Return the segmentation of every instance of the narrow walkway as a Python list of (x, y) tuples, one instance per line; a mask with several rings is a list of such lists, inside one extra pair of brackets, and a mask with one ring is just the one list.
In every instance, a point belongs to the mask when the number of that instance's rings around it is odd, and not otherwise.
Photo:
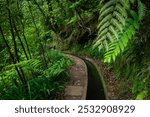
[(73, 61), (73, 64), (70, 69), (69, 72), (70, 81), (68, 83), (65, 90), (64, 99), (67, 100), (84, 100), (86, 99), (87, 87), (88, 77), (87, 73), (87, 69), (86, 65), (83, 60), (77, 57), (70, 55), (65, 55), (68, 57)]

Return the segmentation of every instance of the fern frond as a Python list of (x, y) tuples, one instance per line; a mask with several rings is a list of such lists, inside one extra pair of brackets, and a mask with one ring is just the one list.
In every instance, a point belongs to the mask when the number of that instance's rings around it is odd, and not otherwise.
[(93, 47), (95, 48), (99, 46), (101, 46), (98, 48), (105, 48), (106, 52), (108, 50), (109, 46), (108, 46), (110, 42), (111, 42), (115, 39), (119, 40), (119, 36), (118, 33), (123, 31), (123, 26), (125, 25), (125, 21), (127, 16), (127, 9), (128, 3), (127, 1), (129, 0), (110, 0), (110, 1), (105, 3), (101, 3), (100, 11), (100, 15), (98, 21), (99, 19), (98, 29), (99, 29), (97, 38), (94, 43), (94, 45)]
[(109, 13), (114, 9), (114, 6), (111, 6), (104, 11), (105, 12), (100, 12), (100, 14), (99, 18), (103, 18), (102, 17), (107, 15)]
[(110, 1), (103, 5), (104, 6), (100, 9), (100, 13), (102, 13), (103, 12), (111, 6), (113, 6), (116, 2), (116, 0), (112, 0)]
[(134, 11), (131, 9), (130, 5), (136, 2), (134, 1), (136, 0), (109, 0), (111, 1), (104, 3), (105, 2), (101, 2), (100, 12), (98, 28), (98, 35), (93, 45), (94, 48), (99, 48), (99, 50), (104, 49), (104, 50), (106, 53), (104, 55), (104, 62), (108, 62), (108, 63), (115, 60), (118, 54), (119, 54), (124, 51), (129, 41), (135, 34), (137, 29), (139, 28), (140, 22), (143, 18), (145, 14), (145, 9), (146, 9), (143, 3), (139, 0), (137, 0), (138, 2), (138, 14)]
[(119, 40), (116, 40), (110, 43), (109, 44), (109, 50), (105, 53), (104, 58), (104, 62), (106, 62), (110, 63), (113, 59), (114, 62), (115, 60), (118, 55), (119, 54), (125, 50), (125, 48), (127, 45), (129, 41), (136, 32), (137, 28), (138, 30), (139, 25), (138, 20), (138, 15), (137, 18), (133, 20), (134, 19), (129, 19), (127, 22), (128, 26), (126, 26), (123, 32), (119, 34)]
[(119, 3), (116, 7), (116, 10), (121, 13), (122, 13), (122, 14), (125, 18), (127, 15), (126, 9), (122, 9), (122, 5), (120, 4)]
[(145, 15), (146, 7), (140, 0), (138, 0), (138, 9), (139, 19), (142, 20), (143, 19)]

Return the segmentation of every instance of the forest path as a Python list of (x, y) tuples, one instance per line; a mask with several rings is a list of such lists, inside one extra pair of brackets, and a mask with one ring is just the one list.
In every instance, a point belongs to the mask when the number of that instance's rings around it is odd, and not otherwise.
[[(88, 81), (89, 68), (87, 68), (87, 63), (86, 65), (85, 60), (83, 60), (77, 56), (70, 52), (64, 52), (66, 53), (65, 55), (73, 61), (73, 65), (70, 67), (69, 72), (69, 76), (70, 80), (67, 85), (65, 91), (65, 96), (64, 94), (63, 99), (67, 100), (70, 99), (76, 100), (76, 99), (80, 100), (84, 99), (85, 100), (87, 95)], [(117, 94), (117, 87), (118, 82), (114, 79), (114, 77), (113, 73), (109, 71), (103, 63), (97, 59), (89, 57), (84, 56), (84, 57), (81, 55), (82, 57), (86, 59), (94, 64), (94, 66), (98, 66), (95, 68), (102, 73), (100, 74), (104, 77), (101, 79), (103, 79), (105, 83), (103, 83), (105, 91), (106, 99), (115, 100), (113, 99), (118, 99)], [(82, 95), (83, 91), (85, 93)]]
[(64, 55), (69, 58), (73, 61), (73, 65), (70, 67), (69, 72), (69, 76), (70, 80), (67, 85), (65, 89), (64, 98), (66, 100), (84, 100), (86, 99), (87, 87), (88, 80), (87, 67), (84, 61), (81, 59), (75, 56), (66, 54)]

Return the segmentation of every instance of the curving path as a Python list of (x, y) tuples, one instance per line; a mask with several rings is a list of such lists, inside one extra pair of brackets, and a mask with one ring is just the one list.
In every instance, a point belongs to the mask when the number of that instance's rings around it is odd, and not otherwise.
[(87, 90), (88, 76), (87, 71), (87, 67), (84, 61), (81, 59), (72, 55), (65, 54), (65, 56), (69, 57), (73, 62), (73, 64), (69, 70), (69, 74), (70, 80), (67, 85), (65, 90), (64, 97), (65, 100), (85, 100), (86, 98)]
[(69, 70), (70, 80), (67, 85), (65, 89), (65, 91), (63, 99), (66, 100), (100, 100), (107, 99), (106, 87), (104, 81), (103, 77), (98, 69), (97, 65), (91, 59), (85, 58), (80, 58), (73, 55), (67, 54), (64, 55), (68, 57), (73, 61), (73, 65), (72, 65)]

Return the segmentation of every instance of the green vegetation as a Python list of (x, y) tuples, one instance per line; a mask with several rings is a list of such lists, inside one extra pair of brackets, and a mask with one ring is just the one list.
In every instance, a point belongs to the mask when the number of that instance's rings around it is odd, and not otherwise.
[[(124, 80), (124, 84), (120, 85), (118, 92), (119, 96), (128, 95), (130, 99), (150, 99), (150, 80), (149, 82), (150, 74), (149, 70), (150, 50), (149, 42), (150, 34), (150, 25), (149, 21), (150, 17), (150, 5), (148, 0), (0, 0), (0, 99), (55, 99), (59, 93), (63, 92), (68, 79), (67, 75), (67, 71), (72, 62), (63, 56), (63, 51), (72, 51), (73, 53), (85, 55), (96, 58), (103, 62), (108, 69), (113, 72), (117, 81)], [(125, 88), (128, 92), (124, 90)]]
[[(54, 99), (56, 95), (64, 90), (65, 85), (68, 80), (67, 71), (68, 68), (71, 64), (71, 60), (67, 59), (58, 51), (51, 49), (56, 47), (52, 37), (52, 30), (47, 26), (52, 24), (46, 24), (44, 15), (50, 15), (50, 11), (46, 11), (47, 6), (48, 8), (48, 3), (43, 1), (39, 2), (35, 1), (19, 0), (1, 0), (0, 3), (0, 62), (0, 99)], [(42, 5), (46, 9), (41, 9)], [(56, 5), (57, 3), (52, 4)]]
[[(148, 32), (150, 31), (145, 29), (147, 28), (148, 30), (149, 26), (149, 22), (147, 20), (150, 16), (149, 11), (143, 3), (139, 0), (132, 0), (134, 1), (126, 0), (128, 1), (121, 0), (119, 1), (111, 0), (108, 2), (101, 2), (100, 7), (100, 12), (98, 28), (99, 29), (97, 38), (94, 43), (94, 49), (95, 47), (99, 48), (100, 52), (104, 52), (103, 54), (104, 62), (110, 63), (112, 64), (109, 64), (110, 69), (114, 69), (113, 70), (117, 79), (126, 79), (120, 88), (123, 88), (118, 92), (125, 92), (121, 90), (129, 89), (128, 92), (122, 94), (125, 95), (131, 94), (133, 95), (129, 98), (136, 99), (149, 99), (149, 95), (150, 93), (148, 89), (149, 83), (149, 63), (148, 61), (150, 56), (148, 51), (150, 48), (149, 49), (149, 44), (148, 37), (149, 39), (149, 35)], [(136, 8), (132, 6), (134, 3), (134, 6), (136, 1)], [(122, 86), (126, 84), (126, 87)]]
[(101, 51), (102, 48), (104, 48), (106, 52), (104, 56), (104, 62), (106, 62), (110, 63), (112, 60), (115, 61), (117, 55), (124, 51), (129, 41), (135, 34), (137, 29), (139, 29), (140, 21), (144, 18), (145, 14), (145, 8), (144, 4), (142, 4), (140, 0), (138, 0), (137, 6), (138, 11), (136, 14), (136, 11), (131, 7), (133, 0), (132, 2), (129, 0), (109, 0), (111, 1), (104, 3), (103, 0), (100, 4), (100, 12), (98, 28), (99, 29), (97, 39), (94, 45), (94, 47), (98, 47)]
[[(1, 80), (0, 81), (0, 99), (54, 99), (58, 92), (59, 93), (64, 91), (65, 85), (68, 80), (67, 69), (71, 63), (72, 62), (68, 59), (67, 59), (56, 51), (52, 50), (50, 50), (48, 54), (51, 58), (52, 56), (51, 62), (48, 63), (48, 67), (47, 69), (43, 69), (42, 66), (42, 61), (41, 63), (40, 59), (32, 59), (20, 62), (16, 64), (12, 64), (7, 66), (2, 69), (2, 73), (0, 75)], [(23, 68), (22, 69), (25, 75), (26, 81), (26, 86), (24, 87), (21, 86), (25, 84), (19, 83), (22, 82), (18, 78), (17, 74), (15, 70), (15, 67)]]

